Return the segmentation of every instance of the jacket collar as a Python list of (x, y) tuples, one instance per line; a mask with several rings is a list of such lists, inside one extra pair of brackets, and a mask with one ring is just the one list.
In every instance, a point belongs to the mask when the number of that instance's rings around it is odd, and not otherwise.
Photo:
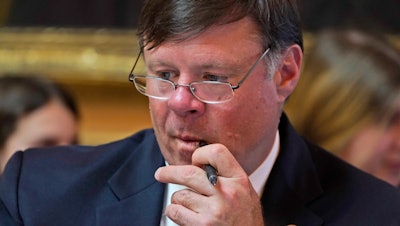
[(164, 165), (164, 161), (156, 141), (154, 134), (152, 130), (148, 130), (144, 133), (140, 133), (139, 136), (135, 136), (131, 139), (137, 139), (138, 143), (132, 143), (132, 153), (125, 162), (108, 181), (109, 187), (119, 201), (113, 202), (109, 205), (97, 208), (97, 225), (158, 225), (161, 218), (164, 195), (164, 184), (157, 182), (154, 178), (154, 172), (160, 167)]
[(308, 147), (304, 140), (298, 135), (290, 124), (285, 114), (283, 113), (279, 127), (279, 131), (281, 135), (280, 152), (269, 177), (261, 200), (264, 210), (266, 223), (270, 225), (285, 225), (289, 224), (308, 225), (320, 225), (324, 222), (314, 212), (307, 207), (307, 204), (321, 195), (323, 191), (322, 190), (312, 158), (309, 152)]
[(137, 193), (158, 182), (154, 179), (154, 173), (159, 167), (163, 166), (165, 162), (158, 146), (153, 132), (151, 135), (147, 135), (141, 143), (137, 144), (137, 147), (132, 147), (133, 150), (132, 153), (127, 160), (109, 180), (109, 184), (111, 188), (115, 194), (119, 199), (124, 199), (133, 195)]

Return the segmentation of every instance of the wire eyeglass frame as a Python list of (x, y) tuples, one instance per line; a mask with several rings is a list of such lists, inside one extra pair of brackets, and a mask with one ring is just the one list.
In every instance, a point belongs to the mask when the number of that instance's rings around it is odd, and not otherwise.
[[(169, 80), (154, 76), (150, 76), (134, 75), (133, 72), (139, 60), (143, 50), (140, 51), (137, 57), (129, 74), (129, 81), (133, 83), (138, 92), (144, 95), (155, 99), (166, 100), (170, 98), (170, 94), (174, 93), (171, 92), (167, 95), (152, 95), (146, 92), (148, 88), (144, 85), (138, 84), (137, 80), (140, 79), (146, 79), (146, 80), (150, 79), (159, 83), (160, 81), (169, 83), (173, 89), (168, 91), (174, 91), (180, 86), (188, 87), (194, 97), (195, 97), (200, 101), (204, 103), (211, 104), (215, 104), (222, 103), (228, 101), (232, 99), (234, 95), (234, 90), (238, 89), (246, 79), (253, 71), (262, 59), (267, 55), (271, 48), (267, 48), (263, 53), (245, 74), (243, 78), (238, 81), (237, 85), (233, 85), (227, 82), (211, 81), (195, 81), (188, 84), (178, 84), (170, 80)], [(206, 85), (210, 87), (212, 84), (215, 88), (217, 85), (224, 86), (230, 86), (231, 93), (225, 95), (229, 95), (229, 98), (225, 98), (219, 101), (217, 97), (215, 100), (208, 99), (204, 99), (197, 94), (197, 88), (201, 87), (201, 85)]]

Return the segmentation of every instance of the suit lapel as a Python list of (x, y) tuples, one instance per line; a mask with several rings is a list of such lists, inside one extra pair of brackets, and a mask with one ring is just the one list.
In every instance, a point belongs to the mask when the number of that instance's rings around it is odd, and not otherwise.
[(154, 173), (159, 167), (164, 165), (164, 161), (154, 136), (154, 135), (146, 138), (136, 149), (121, 168), (119, 169), (109, 181), (109, 186), (119, 201), (106, 206), (99, 207), (97, 210), (97, 225), (102, 226), (111, 225), (115, 226), (130, 225), (158, 225), (161, 217), (164, 195), (164, 184), (157, 182), (154, 178)]
[(310, 226), (323, 224), (322, 219), (306, 206), (307, 204), (321, 195), (322, 191), (312, 159), (309, 153), (308, 148), (304, 141), (299, 137), (289, 123), (285, 115), (282, 115), (279, 131), (281, 133), (280, 152), (269, 177), (261, 200), (264, 210), (264, 217), (267, 225), (286, 225), (290, 224), (301, 225), (306, 225)]

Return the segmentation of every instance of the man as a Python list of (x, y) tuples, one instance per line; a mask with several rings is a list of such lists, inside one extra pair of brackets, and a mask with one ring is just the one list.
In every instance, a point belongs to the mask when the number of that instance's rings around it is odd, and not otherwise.
[[(148, 0), (144, 2), (139, 28), (140, 51), (145, 61), (147, 76), (138, 75), (133, 68), (129, 78), (140, 92), (148, 96), (154, 130), (146, 130), (124, 140), (96, 147), (59, 147), (52, 151), (40, 149), (17, 153), (9, 163), (0, 186), (0, 217), (17, 225), (174, 225), (282, 225), (400, 225), (400, 195), (396, 189), (361, 172), (301, 139), (295, 132), (282, 112), (283, 104), (293, 90), (299, 78), (302, 59), (302, 42), (299, 18), (294, 0), (279, 0), (259, 1), (245, 0), (193, 1)], [(209, 165), (216, 169), (218, 177), (215, 185), (208, 180), (204, 168)]]

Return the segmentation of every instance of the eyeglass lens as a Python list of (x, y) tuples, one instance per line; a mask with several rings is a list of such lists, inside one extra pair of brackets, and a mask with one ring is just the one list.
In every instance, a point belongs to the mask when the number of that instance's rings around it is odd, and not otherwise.
[(159, 78), (147, 76), (135, 76), (134, 79), (135, 85), (139, 92), (147, 96), (152, 97), (158, 99), (168, 99), (172, 95), (176, 88), (174, 87), (184, 86), (188, 86), (193, 95), (198, 99), (204, 102), (213, 103), (218, 103), (226, 101), (233, 97), (233, 91), (231, 87), (228, 83), (223, 83), (211, 81), (194, 82), (189, 85), (175, 85), (173, 82)]

